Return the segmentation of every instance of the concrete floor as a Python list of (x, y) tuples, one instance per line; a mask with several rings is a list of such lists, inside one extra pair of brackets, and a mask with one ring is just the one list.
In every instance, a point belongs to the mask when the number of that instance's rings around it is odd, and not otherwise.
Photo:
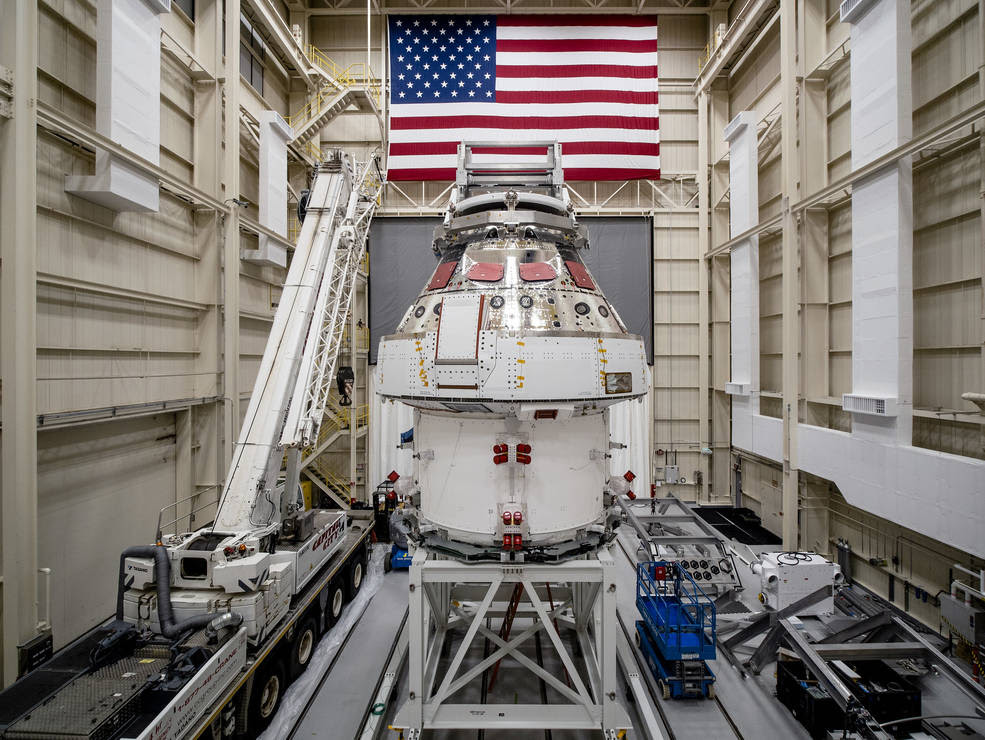
[[(301, 716), (296, 718), (292, 738), (354, 739), (389, 655), (391, 644), (399, 629), (407, 606), (407, 572), (395, 571), (386, 575), (362, 616), (358, 620), (328, 674), (324, 677)], [(717, 700), (678, 701), (658, 699), (659, 708), (676, 740), (716, 740), (726, 738), (808, 740), (808, 734), (784, 706), (775, 699), (775, 664), (768, 664), (759, 676), (743, 676), (721, 655), (710, 665), (716, 676)], [(504, 660), (493, 692), (486, 698), (489, 704), (537, 701), (542, 696), (540, 682), (523, 668)], [(466, 731), (456, 730), (424, 733), (431, 740), (533, 740), (576, 740), (601, 737), (601, 733), (562, 731)], [(624, 548), (617, 542), (611, 550), (619, 565), (618, 606), (621, 620), (631, 629), (636, 616), (635, 600), (635, 569), (626, 551), (635, 552), (634, 534), (622, 532)], [(973, 705), (943, 677), (930, 675), (922, 679), (924, 713), (970, 714)], [(755, 596), (759, 589), (748, 569), (739, 567), (746, 588), (739, 599), (753, 612), (762, 609)], [(405, 667), (383, 716), (387, 725), (407, 697)], [(550, 644), (544, 639), (541, 650), (544, 667), (560, 678), (565, 674)], [(825, 634), (844, 617), (829, 619), (804, 619), (806, 629), (817, 634)], [(626, 696), (626, 686), (620, 674), (620, 700), (638, 728), (641, 721), (634, 705)], [(458, 701), (479, 702), (481, 694), (477, 681), (455, 697)], [(477, 643), (464, 664), (473, 665), (482, 659), (481, 641)], [(552, 704), (562, 698), (548, 686), (543, 692)], [(644, 737), (638, 730), (630, 730), (626, 737), (632, 739)], [(985, 721), (970, 724), (985, 734)], [(533, 641), (528, 656), (536, 660)], [(396, 737), (395, 733), (384, 731), (381, 737)]]

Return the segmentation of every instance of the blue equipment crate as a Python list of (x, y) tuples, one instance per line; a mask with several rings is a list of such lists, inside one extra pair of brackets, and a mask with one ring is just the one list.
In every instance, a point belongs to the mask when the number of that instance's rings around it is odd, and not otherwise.
[(395, 545), (391, 546), (390, 561), (390, 565), (392, 569), (407, 569), (410, 567), (412, 559), (407, 550), (399, 548)]

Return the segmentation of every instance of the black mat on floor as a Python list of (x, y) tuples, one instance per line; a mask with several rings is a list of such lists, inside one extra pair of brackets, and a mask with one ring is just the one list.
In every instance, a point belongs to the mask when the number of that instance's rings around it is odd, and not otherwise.
[(730, 538), (747, 545), (780, 545), (783, 540), (761, 526), (761, 521), (757, 515), (749, 509), (745, 508), (723, 507), (698, 507), (694, 511), (709, 524), (713, 526), (726, 537)]

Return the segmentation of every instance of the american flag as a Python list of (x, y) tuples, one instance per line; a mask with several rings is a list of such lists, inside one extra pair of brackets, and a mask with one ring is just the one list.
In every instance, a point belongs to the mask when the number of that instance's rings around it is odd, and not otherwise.
[[(659, 177), (657, 31), (656, 18), (627, 15), (596, 16), (582, 15), (421, 15), (389, 17), (390, 91), (388, 179), (393, 180), (454, 180), (458, 141), (483, 142), (560, 141), (567, 180), (617, 180)], [(474, 149), (477, 161), (529, 161), (529, 153), (520, 148), (479, 148)]]

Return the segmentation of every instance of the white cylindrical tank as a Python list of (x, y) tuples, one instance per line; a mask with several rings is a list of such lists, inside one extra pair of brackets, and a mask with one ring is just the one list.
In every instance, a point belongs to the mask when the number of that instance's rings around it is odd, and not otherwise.
[[(507, 534), (520, 534), (523, 546), (552, 544), (575, 539), (580, 531), (599, 523), (604, 511), (603, 492), (608, 465), (604, 452), (608, 446), (607, 415), (603, 412), (560, 419), (519, 420), (515, 417), (493, 417), (417, 411), (414, 438), (419, 438), (416, 477), (421, 493), (420, 513), (422, 525), (432, 525), (444, 530), (449, 539), (485, 546)], [(521, 513), (520, 527), (504, 525), (503, 513), (511, 515)]]

